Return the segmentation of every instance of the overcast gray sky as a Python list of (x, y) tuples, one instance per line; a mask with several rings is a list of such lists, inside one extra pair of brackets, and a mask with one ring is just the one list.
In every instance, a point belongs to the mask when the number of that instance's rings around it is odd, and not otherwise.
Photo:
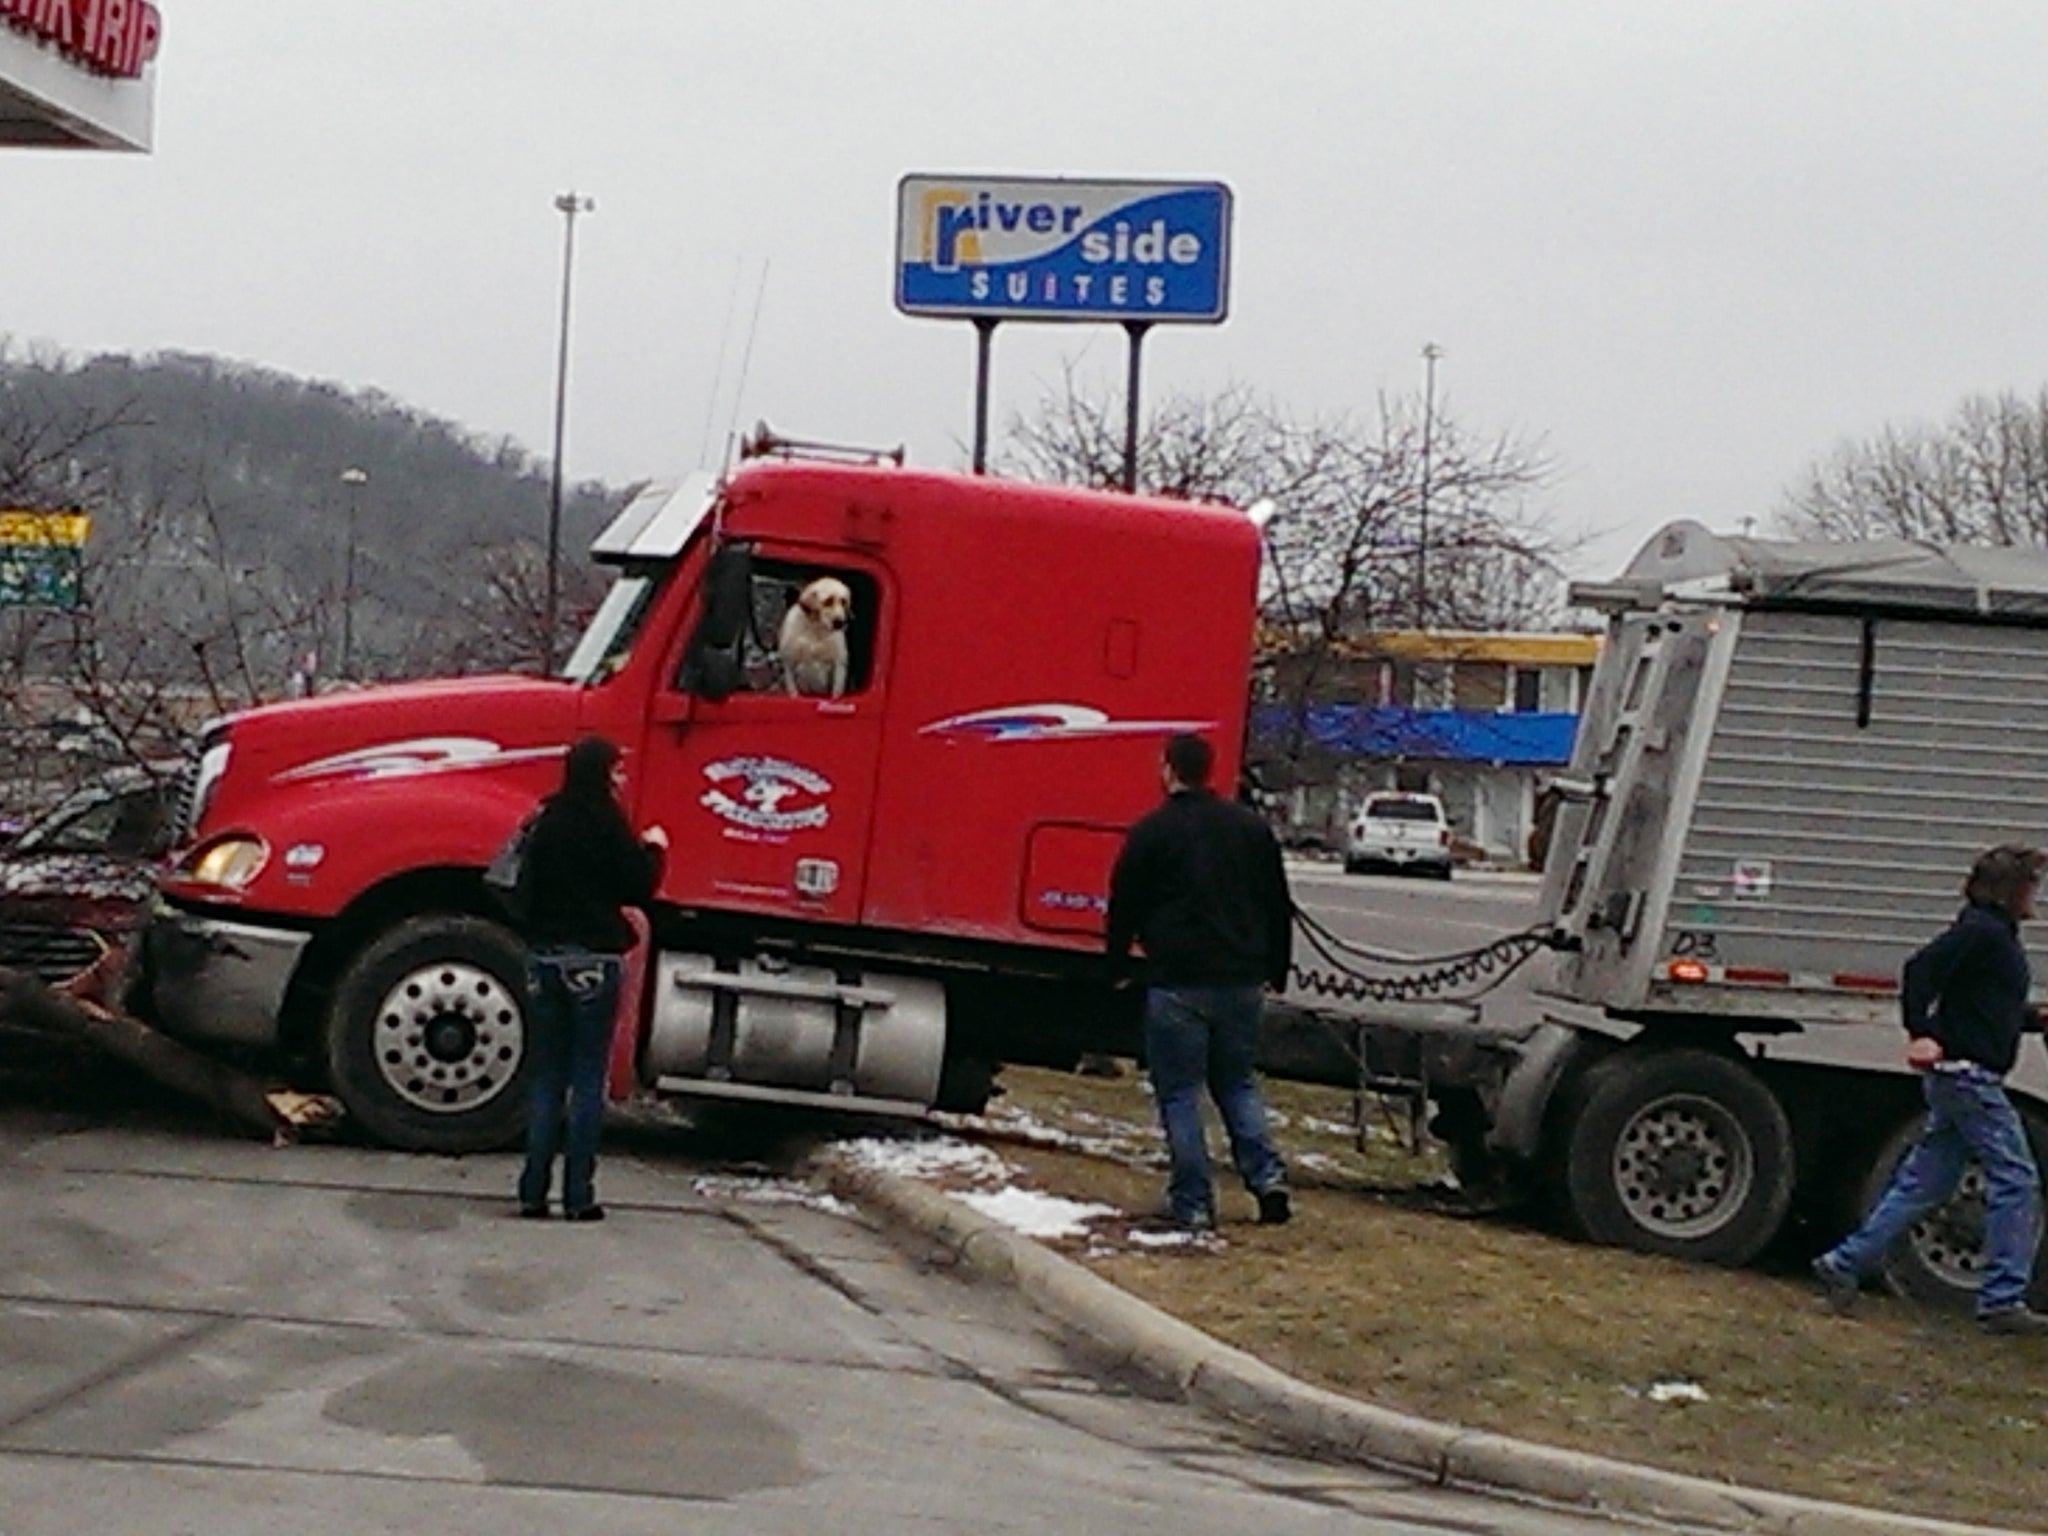
[[(1665, 519), (1766, 517), (1799, 469), (1843, 438), (1944, 415), (1968, 392), (2038, 389), (2048, 376), (2048, 4), (1928, 3), (1454, 3), (1450, 0), (812, 0), (518, 0), (159, 0), (165, 18), (153, 156), (1, 153), (0, 332), (77, 351), (190, 348), (387, 392), (433, 413), (549, 451), (561, 221), (551, 199), (571, 186), (599, 201), (579, 228), (568, 470), (621, 482), (690, 467), (735, 416), (803, 435), (910, 444), (915, 461), (953, 463), (971, 428), (972, 328), (896, 315), (890, 303), (894, 183), (911, 170), (1223, 179), (1237, 194), (1232, 312), (1224, 326), (1162, 329), (1148, 345), (1148, 391), (1248, 382), (1303, 414), (1371, 408), (1377, 393), (1419, 390), (1425, 341), (1440, 343), (1439, 395), (1467, 429), (1542, 437), (1562, 471), (1548, 498), (1563, 522), (1608, 530), (1584, 563), (1604, 575)], [(1039, 398), (1071, 357), (1107, 390), (1120, 385), (1124, 341), (1113, 328), (1007, 325), (997, 339), (996, 416)], [(743, 399), (731, 399), (762, 266), (768, 268)]]

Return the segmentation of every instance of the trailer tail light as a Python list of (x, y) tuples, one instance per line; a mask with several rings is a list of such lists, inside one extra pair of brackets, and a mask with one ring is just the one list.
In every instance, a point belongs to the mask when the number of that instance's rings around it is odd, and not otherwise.
[(1688, 959), (1670, 961), (1666, 969), (1670, 981), (1691, 984), (1705, 983), (1709, 978), (1708, 967), (1701, 961)]
[(1877, 975), (1864, 975), (1849, 973), (1837, 973), (1832, 979), (1834, 987), (1846, 990), (1884, 994), (1895, 993), (1898, 989), (1898, 981), (1893, 977)]

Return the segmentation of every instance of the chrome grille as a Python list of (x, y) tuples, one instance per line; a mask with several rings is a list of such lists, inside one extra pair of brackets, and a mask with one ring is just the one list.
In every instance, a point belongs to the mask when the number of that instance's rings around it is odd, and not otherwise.
[(176, 777), (172, 796), (174, 844), (181, 845), (189, 840), (195, 829), (197, 793), (201, 760), (196, 753), (185, 759)]

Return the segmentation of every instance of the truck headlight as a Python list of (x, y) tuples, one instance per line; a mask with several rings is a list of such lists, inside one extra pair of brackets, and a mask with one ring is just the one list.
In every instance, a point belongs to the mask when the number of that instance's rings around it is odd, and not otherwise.
[(268, 859), (269, 849), (264, 840), (249, 834), (231, 834), (206, 843), (185, 859), (179, 873), (192, 882), (220, 886), (236, 890), (245, 889), (260, 873)]

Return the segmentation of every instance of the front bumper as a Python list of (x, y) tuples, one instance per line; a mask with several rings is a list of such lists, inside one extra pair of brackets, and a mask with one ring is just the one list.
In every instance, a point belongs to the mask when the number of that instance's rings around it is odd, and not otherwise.
[(156, 1024), (171, 1035), (202, 1042), (260, 1046), (275, 1045), (284, 998), (310, 935), (202, 916), (161, 905), (153, 913), (142, 940), (150, 1012)]
[(1413, 863), (1447, 865), (1452, 862), (1451, 850), (1441, 847), (1425, 847), (1401, 844), (1353, 844), (1348, 855), (1355, 862), (1401, 865)]

